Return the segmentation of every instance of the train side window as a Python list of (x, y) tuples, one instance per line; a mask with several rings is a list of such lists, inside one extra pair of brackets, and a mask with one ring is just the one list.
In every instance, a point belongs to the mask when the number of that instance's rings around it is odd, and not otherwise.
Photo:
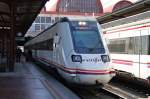
[(135, 41), (134, 46), (134, 54), (140, 54), (141, 45), (140, 36), (136, 36), (138, 37), (134, 37), (134, 43)]
[(121, 53), (119, 54), (127, 53), (126, 50), (126, 40), (124, 39), (120, 39), (116, 40), (110, 40), (110, 45), (109, 43), (108, 47), (111, 53)]
[(126, 50), (126, 40), (124, 39), (125, 40), (121, 40), (117, 42), (118, 44), (117, 43), (118, 47), (117, 46), (118, 50), (117, 48), (118, 52), (123, 53), (121, 54), (126, 53), (127, 53)]
[(142, 36), (141, 39), (141, 54), (146, 55), (148, 55), (148, 48), (149, 44), (148, 46), (149, 39), (148, 41), (149, 37), (147, 35), (146, 36)]
[(150, 55), (150, 34), (148, 37), (148, 55)]
[(128, 48), (127, 51), (128, 49), (128, 54), (134, 54), (134, 39), (135, 38), (131, 37), (129, 38), (128, 39)]
[(49, 39), (47, 42), (48, 51), (49, 50), (53, 50), (53, 39)]

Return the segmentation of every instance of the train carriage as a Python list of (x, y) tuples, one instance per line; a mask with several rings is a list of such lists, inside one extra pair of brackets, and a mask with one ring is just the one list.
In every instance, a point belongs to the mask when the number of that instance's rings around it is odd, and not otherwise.
[(146, 80), (150, 79), (150, 37), (150, 11), (148, 11), (136, 15), (121, 19), (104, 24), (103, 25), (103, 32), (107, 40), (109, 41), (108, 46), (111, 54), (112, 62), (112, 63), (114, 67), (118, 72), (131, 75), (131, 76), (145, 80)]
[(34, 58), (47, 64), (57, 69), (58, 73), (69, 82), (77, 83), (82, 84), (95, 84), (99, 82), (103, 84), (108, 83), (114, 75), (114, 69), (113, 71), (111, 64), (110, 66), (109, 52), (104, 38), (103, 37), (100, 26), (94, 18), (87, 18), (83, 17), (85, 18), (63, 18), (52, 26), (44, 31), (34, 38), (25, 44), (25, 49), (28, 50), (32, 50), (33, 58)]

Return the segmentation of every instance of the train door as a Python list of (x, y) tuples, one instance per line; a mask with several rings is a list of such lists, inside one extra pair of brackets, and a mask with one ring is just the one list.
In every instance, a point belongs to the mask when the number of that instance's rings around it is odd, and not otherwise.
[(148, 73), (148, 69), (147, 68), (148, 64), (147, 64), (150, 60), (150, 58), (148, 58), (148, 54), (149, 40), (149, 35), (148, 37), (149, 34), (148, 29), (142, 29), (144, 30), (140, 30), (140, 42), (141, 46), (140, 49), (140, 55), (139, 70), (139, 77), (142, 78), (146, 78), (146, 77)]
[(133, 32), (137, 35), (133, 37), (132, 36), (133, 40), (134, 48), (133, 49), (134, 51), (132, 57), (133, 55), (133, 60), (132, 58), (133, 62), (133, 70), (132, 71), (135, 77), (139, 77), (140, 73), (139, 69), (140, 71), (140, 54), (141, 46), (141, 42), (140, 31), (135, 31)]
[(130, 37), (129, 44), (129, 49), (131, 49), (127, 51), (129, 51), (129, 55), (130, 53), (132, 57), (131, 58), (133, 59), (131, 59), (133, 63), (133, 65), (131, 66), (133, 66), (132, 70), (131, 70), (133, 75), (136, 77), (140, 77), (140, 66), (141, 52), (141, 31), (139, 30), (131, 32), (134, 34), (132, 35), (134, 36)]

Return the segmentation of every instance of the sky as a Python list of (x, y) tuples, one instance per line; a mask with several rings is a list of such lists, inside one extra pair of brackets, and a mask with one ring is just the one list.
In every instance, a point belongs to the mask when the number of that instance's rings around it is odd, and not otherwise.
[[(50, 11), (55, 11), (56, 9), (56, 5), (58, 0), (49, 0), (46, 4), (46, 9), (49, 10), (50, 8)], [(102, 4), (104, 9), (111, 6), (112, 5), (116, 4), (118, 1), (121, 1), (119, 0), (101, 0)], [(139, 1), (137, 0), (128, 0), (134, 2)]]
[(50, 0), (46, 3), (45, 7), (46, 5), (46, 10), (52, 9), (51, 10), (51, 11), (55, 11), (56, 9), (56, 5), (58, 1), (59, 0)]

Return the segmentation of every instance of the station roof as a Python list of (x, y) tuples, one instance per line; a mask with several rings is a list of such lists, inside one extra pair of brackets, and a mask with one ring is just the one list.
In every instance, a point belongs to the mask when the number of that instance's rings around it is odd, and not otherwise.
[[(12, 22), (14, 26), (15, 33), (22, 33), (22, 36), (24, 36), (24, 35), (28, 29), (31, 25), (34, 20), (42, 8), (45, 4), (47, 0), (0, 0), (0, 30), (11, 30)], [(13, 15), (14, 17), (11, 16)], [(14, 20), (13, 22), (11, 21)]]
[(100, 24), (102, 24), (112, 21), (123, 18), (133, 15), (143, 12), (150, 10), (150, 6), (149, 8), (150, 4), (150, 0), (142, 0), (138, 2), (125, 8), (118, 10), (115, 11), (111, 13), (103, 15), (103, 16), (97, 18), (97, 20), (98, 20)]

